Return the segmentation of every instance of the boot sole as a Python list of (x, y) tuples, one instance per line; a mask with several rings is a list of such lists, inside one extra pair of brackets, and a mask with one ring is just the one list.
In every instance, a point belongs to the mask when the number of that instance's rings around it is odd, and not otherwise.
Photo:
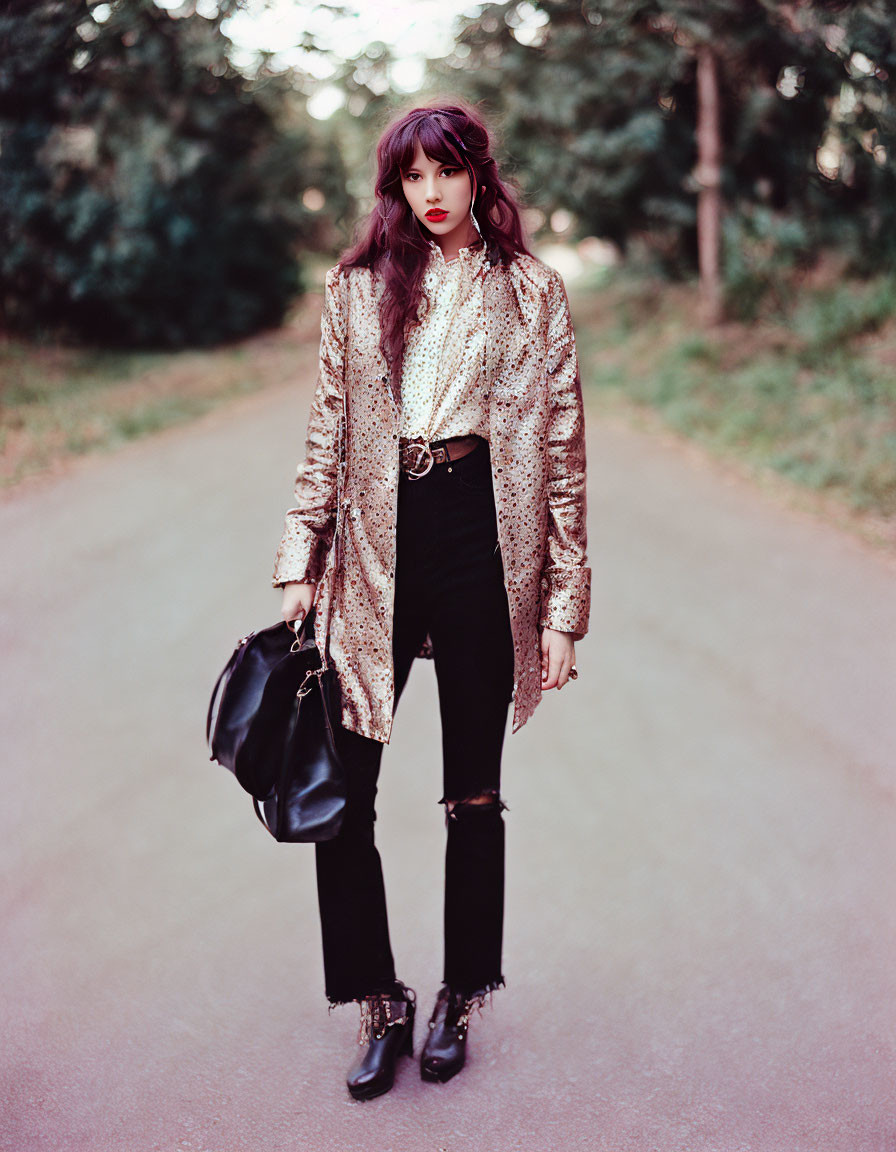
[(394, 1078), (393, 1081), (385, 1086), (377, 1087), (373, 1090), (353, 1087), (349, 1086), (349, 1093), (355, 1100), (362, 1101), (373, 1099), (390, 1091), (394, 1085)]
[(421, 1079), (431, 1083), (445, 1083), (451, 1079), (461, 1071), (464, 1065), (443, 1070), (434, 1070), (425, 1065), (421, 1064)]

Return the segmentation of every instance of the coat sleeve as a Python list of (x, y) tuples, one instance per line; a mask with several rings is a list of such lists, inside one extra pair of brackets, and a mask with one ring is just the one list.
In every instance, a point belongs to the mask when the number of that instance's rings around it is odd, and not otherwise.
[(574, 334), (566, 292), (560, 274), (554, 273), (550, 283), (547, 380), (551, 401), (551, 410), (547, 446), (547, 475), (549, 518), (547, 555), (542, 573), (540, 626), (571, 633), (579, 640), (587, 631), (590, 609), (591, 570), (586, 564), (586, 469), (583, 402)]
[(343, 407), (346, 331), (347, 323), (345, 298), (342, 292), (342, 276), (337, 266), (327, 273), (321, 327), (318, 379), (307, 425), (304, 462), (298, 466), (292, 507), (287, 510), (282, 537), (277, 551), (273, 576), (274, 588), (289, 582), (314, 583), (320, 581), (335, 529), (337, 498), (339, 428)]

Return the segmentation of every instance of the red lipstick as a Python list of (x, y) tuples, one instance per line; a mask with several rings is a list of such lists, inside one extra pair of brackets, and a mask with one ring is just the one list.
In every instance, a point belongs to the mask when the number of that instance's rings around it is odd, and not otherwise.
[(447, 211), (438, 209), (431, 209), (426, 212), (426, 219), (435, 222), (440, 222), (447, 217)]

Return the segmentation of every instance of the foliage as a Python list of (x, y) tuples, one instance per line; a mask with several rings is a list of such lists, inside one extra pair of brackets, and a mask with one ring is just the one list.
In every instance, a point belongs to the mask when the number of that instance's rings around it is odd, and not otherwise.
[(327, 190), (332, 202), (345, 204), (341, 165), (315, 133), (310, 120), (288, 105), (287, 85), (271, 76), (251, 83), (230, 66), (220, 22), (231, 5), (224, 4), (215, 20), (184, 12), (176, 18), (147, 0), (120, 0), (102, 5), (82, 0), (12, 0), (0, 18), (0, 146), (0, 307), (6, 326), (23, 332), (59, 331), (107, 344), (172, 346), (213, 343), (277, 323), (300, 285), (297, 249), (317, 244), (321, 226), (300, 199), (308, 186)]
[(836, 172), (824, 182), (826, 199), (835, 206), (835, 223), (840, 242), (848, 245), (856, 271), (866, 275), (892, 266), (896, 256), (896, 98), (893, 93), (896, 76), (896, 4), (891, 0), (816, 0), (812, 7), (822, 35), (840, 65), (841, 86), (827, 128), (827, 141), (841, 154)]
[[(792, 327), (803, 342), (801, 363), (814, 368), (830, 367), (836, 359), (852, 356), (851, 343), (859, 337), (879, 331), (896, 317), (896, 278), (892, 274), (879, 276), (863, 284), (838, 282), (832, 286), (816, 290), (798, 301), (792, 312)], [(880, 397), (896, 403), (896, 387), (891, 386)]]
[(782, 311), (786, 307), (794, 269), (809, 262), (809, 231), (805, 221), (798, 216), (775, 212), (766, 206), (746, 204), (738, 212), (729, 214), (723, 221), (723, 256), (725, 275), (725, 313), (733, 320), (754, 321), (765, 306)]
[[(514, 0), (485, 6), (464, 24), (457, 50), (434, 71), (496, 114), (529, 196), (549, 216), (558, 208), (573, 214), (577, 236), (593, 234), (615, 241), (623, 250), (647, 245), (661, 268), (674, 275), (690, 272), (696, 262), (695, 48), (710, 43), (719, 65), (723, 152), (723, 196), (730, 212), (742, 220), (801, 220), (805, 255), (823, 243), (852, 241), (856, 263), (867, 271), (892, 259), (896, 205), (896, 146), (890, 77), (896, 75), (893, 4), (887, 0), (778, 2), (763, 0)], [(835, 170), (818, 168), (817, 151), (822, 144), (842, 158)], [(870, 246), (858, 242), (870, 231), (876, 242)]]

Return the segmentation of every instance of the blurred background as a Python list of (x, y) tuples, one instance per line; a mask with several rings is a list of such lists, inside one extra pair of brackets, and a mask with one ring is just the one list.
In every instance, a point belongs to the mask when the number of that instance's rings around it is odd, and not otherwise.
[(544, 1), (475, 5), (458, 0), (328, 5), (289, 0), (6, 0), (0, 16), (0, 350), (2, 479), (8, 485), (65, 457), (142, 435), (279, 377), (293, 341), (310, 339), (320, 280), (370, 206), (373, 144), (391, 113), (414, 101), (458, 93), (478, 103), (493, 122), (504, 169), (519, 184), (537, 251), (565, 275), (573, 294), (586, 383), (595, 403), (650, 408), (673, 428), (747, 464), (832, 496), (871, 532), (892, 541), (896, 505), (895, 340), (896, 137), (894, 12), (881, 0)]

